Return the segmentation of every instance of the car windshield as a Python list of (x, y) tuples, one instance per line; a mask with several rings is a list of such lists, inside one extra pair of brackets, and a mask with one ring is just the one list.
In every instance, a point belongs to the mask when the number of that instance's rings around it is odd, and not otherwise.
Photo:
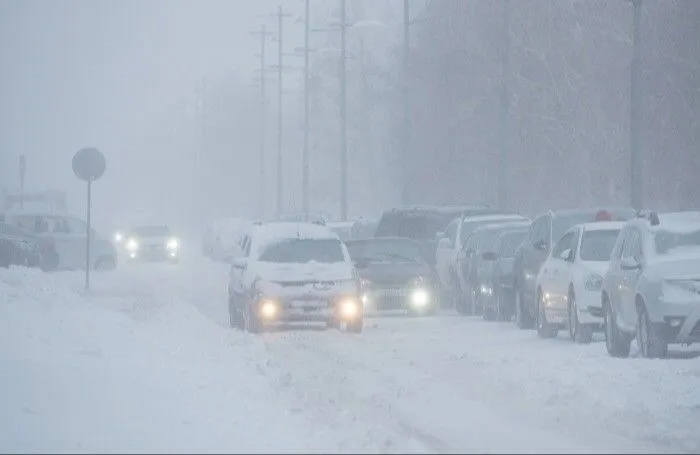
[(591, 222), (595, 219), (595, 213), (586, 212), (584, 213), (571, 214), (555, 216), (552, 225), (552, 240), (554, 244), (570, 229), (576, 225)]
[(419, 246), (412, 242), (399, 240), (366, 240), (350, 242), (346, 243), (350, 256), (353, 261), (362, 260), (374, 262), (413, 263), (425, 263), (422, 252)]
[[(462, 227), (460, 233), (460, 238), (461, 244), (465, 244), (469, 236), (478, 228), (482, 226), (504, 222), (509, 219), (500, 219), (478, 220), (471, 220), (467, 219), (463, 222)], [(515, 221), (522, 221), (520, 220), (512, 220)]]
[(580, 259), (584, 261), (596, 261), (603, 262), (609, 260), (619, 233), (619, 229), (609, 230), (599, 230), (585, 231), (581, 240), (580, 255)]
[(449, 223), (459, 213), (441, 213), (421, 211), (409, 212), (388, 213), (383, 216), (376, 230), (375, 237), (386, 237), (390, 236), (403, 237), (419, 240), (434, 240), (438, 232), (443, 231)]
[(693, 248), (700, 248), (700, 230), (685, 232), (676, 232), (660, 229), (655, 233), (654, 238), (655, 249), (657, 254), (662, 255), (672, 254), (676, 249)]
[(344, 262), (344, 258), (341, 241), (337, 239), (285, 239), (269, 245), (260, 254), (259, 261), (263, 262), (282, 263), (307, 263), (313, 261), (321, 263), (333, 263)]
[(527, 231), (521, 231), (523, 232), (512, 233), (506, 234), (501, 237), (499, 249), (499, 256), (503, 258), (510, 258), (514, 257), (516, 250), (520, 245), (527, 237)]
[(142, 226), (131, 229), (132, 234), (141, 237), (150, 237), (167, 236), (171, 234), (167, 226), (163, 226)]

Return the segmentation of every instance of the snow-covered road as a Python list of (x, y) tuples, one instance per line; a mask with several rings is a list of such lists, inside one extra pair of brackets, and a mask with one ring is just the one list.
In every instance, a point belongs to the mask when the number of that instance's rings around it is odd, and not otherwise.
[(367, 319), (365, 332), (356, 336), (335, 331), (296, 330), (253, 336), (228, 329), (225, 301), (226, 267), (196, 257), (175, 267), (155, 264), (125, 268), (93, 277), (93, 291), (83, 292), (80, 273), (45, 274), (18, 269), (0, 271), (0, 451), (61, 450), (135, 450), (391, 452), (696, 452), (700, 450), (700, 358), (656, 360), (608, 358), (601, 341), (585, 346), (574, 345), (567, 339), (539, 340), (533, 332), (518, 331), (512, 324), (491, 323), (446, 314), (426, 319), (389, 317)]

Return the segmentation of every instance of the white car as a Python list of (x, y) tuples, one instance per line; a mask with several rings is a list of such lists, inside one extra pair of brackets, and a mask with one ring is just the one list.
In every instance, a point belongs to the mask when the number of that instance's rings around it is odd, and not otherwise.
[(131, 229), (125, 234), (123, 241), (123, 245), (127, 255), (127, 260), (131, 262), (140, 261), (154, 261), (158, 262), (165, 261), (172, 263), (178, 263), (181, 253), (181, 241), (170, 230), (166, 225), (152, 225), (150, 226), (138, 226)]
[(634, 219), (626, 224), (617, 240), (611, 256), (610, 266), (604, 278), (601, 296), (606, 330), (606, 348), (612, 357), (628, 357), (630, 350), (631, 341), (636, 338), (641, 355), (647, 358), (667, 357), (669, 344), (685, 344), (700, 343), (700, 212), (688, 211), (662, 214), (651, 213), (645, 218)]
[(555, 245), (543, 264), (537, 277), (536, 286), (539, 305), (537, 329), (540, 336), (547, 338), (555, 337), (561, 328), (568, 327), (571, 339), (580, 343), (587, 343), (591, 341), (593, 331), (602, 328), (602, 306), (600, 296), (603, 277), (609, 266), (610, 256), (618, 236), (625, 222), (603, 222), (582, 223), (568, 230)]
[(268, 327), (297, 322), (320, 322), (330, 326), (345, 327), (348, 332), (361, 332), (363, 327), (363, 310), (360, 280), (353, 266), (347, 249), (338, 236), (327, 227), (308, 223), (277, 222), (253, 226), (242, 243), (243, 255), (234, 258), (231, 265), (228, 288), (230, 325), (256, 334)]
[(207, 228), (203, 235), (202, 244), (202, 251), (204, 255), (218, 261), (227, 260), (240, 253), (238, 246), (243, 233), (253, 222), (249, 220), (238, 218), (229, 218), (220, 220)]

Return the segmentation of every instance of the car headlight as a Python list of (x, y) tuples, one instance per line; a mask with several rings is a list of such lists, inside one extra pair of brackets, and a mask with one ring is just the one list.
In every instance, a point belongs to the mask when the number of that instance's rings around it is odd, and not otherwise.
[(586, 291), (600, 291), (602, 288), (602, 277), (597, 274), (591, 274), (586, 277), (584, 284)]
[(139, 244), (138, 243), (135, 239), (132, 238), (128, 240), (126, 244), (126, 248), (131, 251), (134, 251), (138, 249), (139, 248)]
[(179, 243), (177, 239), (174, 238), (169, 240), (168, 241), (166, 244), (166, 247), (171, 250), (177, 249), (179, 247)]
[(123, 235), (119, 232), (118, 232), (114, 234), (114, 241), (118, 243), (122, 241), (123, 239)]
[(427, 305), (430, 301), (430, 294), (427, 289), (419, 288), (412, 291), (411, 296), (411, 303), (416, 306), (423, 306)]
[(271, 299), (264, 299), (259, 302), (259, 313), (261, 317), (268, 320), (274, 318), (277, 314), (279, 309), (279, 305), (275, 300)]
[(351, 298), (345, 298), (339, 302), (339, 310), (340, 314), (343, 319), (353, 319), (357, 317), (360, 313), (360, 305), (357, 299)]

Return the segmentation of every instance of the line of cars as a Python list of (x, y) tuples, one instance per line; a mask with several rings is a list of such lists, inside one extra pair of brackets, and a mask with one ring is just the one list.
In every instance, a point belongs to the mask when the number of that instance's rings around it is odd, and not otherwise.
[[(604, 331), (609, 355), (623, 357), (629, 354), (631, 341), (636, 338), (644, 357), (664, 357), (670, 343), (700, 343), (700, 211), (660, 214), (623, 208), (598, 208), (548, 211), (532, 218), (486, 206), (454, 207), (417, 206), (385, 211), (371, 237), (342, 239), (328, 228), (312, 224), (331, 250), (323, 249), (286, 247), (284, 253), (262, 254), (269, 246), (274, 252), (281, 244), (292, 245), (306, 237), (293, 229), (306, 223), (262, 223), (242, 236), (241, 255), (234, 259), (229, 284), (229, 307), (232, 325), (261, 331), (266, 322), (285, 321), (288, 311), (297, 311), (295, 318), (301, 320), (322, 307), (330, 313), (329, 326), (347, 322), (350, 331), (360, 331), (362, 316), (373, 311), (402, 310), (411, 315), (433, 315), (443, 306), (463, 315), (481, 314), (486, 321), (511, 321), (522, 329), (534, 329), (541, 338), (552, 338), (565, 329), (577, 343), (590, 343), (595, 331)], [(287, 237), (271, 235), (284, 226), (292, 230)], [(265, 248), (250, 240), (255, 235), (267, 238)], [(344, 265), (330, 268), (330, 251), (335, 250), (335, 261)], [(304, 299), (322, 300), (314, 306), (303, 306)], [(256, 308), (263, 295), (266, 309), (262, 314)], [(261, 291), (256, 281), (274, 284)], [(326, 275), (325, 269), (343, 273)], [(247, 282), (235, 274), (248, 275)]]

